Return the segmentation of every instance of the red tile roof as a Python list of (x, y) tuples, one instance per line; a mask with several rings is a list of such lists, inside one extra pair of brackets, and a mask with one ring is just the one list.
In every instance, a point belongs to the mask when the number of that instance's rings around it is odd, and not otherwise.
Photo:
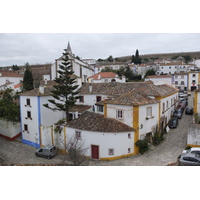
[(79, 118), (71, 121), (67, 124), (67, 127), (75, 128), (77, 129), (90, 131), (103, 132), (115, 132), (113, 133), (122, 132), (126, 132), (133, 131), (135, 130), (131, 127), (115, 119), (103, 117), (105, 116), (103, 115), (91, 112), (85, 111)]
[(103, 78), (116, 78), (118, 75), (112, 72), (100, 72), (94, 75), (89, 77), (89, 79), (92, 79), (97, 80)]
[(0, 70), (0, 77), (22, 77), (24, 76), (15, 72), (11, 71)]

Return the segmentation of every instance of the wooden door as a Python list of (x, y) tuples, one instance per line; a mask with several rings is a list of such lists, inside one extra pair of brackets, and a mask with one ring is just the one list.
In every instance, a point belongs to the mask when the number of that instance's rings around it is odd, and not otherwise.
[(99, 146), (95, 145), (91, 145), (91, 149), (92, 153), (91, 151), (92, 155), (92, 159), (99, 159)]

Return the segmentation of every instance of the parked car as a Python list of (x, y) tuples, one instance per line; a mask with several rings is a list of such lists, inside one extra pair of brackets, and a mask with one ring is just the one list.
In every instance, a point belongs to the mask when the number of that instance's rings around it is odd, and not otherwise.
[(188, 100), (188, 94), (179, 94), (179, 98), (180, 100), (184, 99)]
[(175, 117), (179, 119), (183, 118), (182, 117), (182, 112), (183, 114), (182, 109), (176, 109), (173, 114), (173, 117)]
[(185, 103), (186, 106), (188, 106), (188, 100), (184, 99), (183, 99), (179, 102), (181, 103)]
[(193, 115), (194, 111), (192, 107), (186, 107), (185, 114)]
[(168, 124), (169, 128), (176, 128), (178, 125), (178, 118), (175, 118), (175, 117), (171, 119), (170, 120)]
[(177, 108), (181, 108), (184, 112), (185, 106), (186, 108), (186, 103), (181, 102), (181, 103), (178, 104)]
[(179, 155), (178, 160), (178, 165), (181, 166), (200, 166), (200, 156), (198, 154), (192, 153), (181, 153), (183, 154)]
[(195, 153), (200, 155), (200, 147), (193, 147), (187, 150), (183, 150), (183, 153)]
[(57, 154), (57, 148), (54, 146), (49, 145), (45, 146), (39, 149), (35, 152), (35, 155), (38, 157), (45, 157), (49, 159), (53, 157)]

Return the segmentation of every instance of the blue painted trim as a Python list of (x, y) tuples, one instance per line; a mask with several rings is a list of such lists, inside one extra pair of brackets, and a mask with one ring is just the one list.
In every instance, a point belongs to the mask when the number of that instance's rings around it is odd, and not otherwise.
[(22, 143), (26, 144), (30, 146), (32, 146), (36, 148), (40, 148), (40, 144), (32, 142), (33, 141), (27, 141), (29, 140), (22, 139)]
[(38, 132), (39, 142), (39, 146), (41, 142), (40, 139), (40, 133), (41, 135), (40, 131), (41, 119), (41, 114), (40, 101), (40, 96), (38, 96), (37, 99), (38, 99), (37, 104), (38, 102)]

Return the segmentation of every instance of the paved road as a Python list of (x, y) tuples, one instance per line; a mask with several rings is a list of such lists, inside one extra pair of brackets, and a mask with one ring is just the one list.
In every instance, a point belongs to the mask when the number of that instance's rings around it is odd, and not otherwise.
[[(192, 116), (183, 114), (182, 120), (179, 120), (179, 126), (175, 129), (171, 129), (166, 136), (166, 138), (161, 144), (156, 147), (154, 147), (144, 154), (142, 155), (137, 155), (126, 158), (121, 159), (112, 161), (90, 161), (88, 165), (107, 166), (162, 166), (167, 165), (171, 163), (176, 163), (178, 155), (182, 152), (186, 145), (187, 131), (189, 123), (192, 121)], [(36, 149), (32, 147), (22, 143), (18, 141), (8, 141), (0, 137), (0, 164), (3, 163), (9, 164), (24, 165), (26, 164), (31, 165), (43, 165), (51, 163), (52, 164), (58, 164), (63, 163), (64, 156), (62, 155), (57, 156), (54, 158), (49, 160), (44, 158), (36, 157), (34, 153)], [(189, 106), (192, 106), (193, 96), (189, 97)]]

